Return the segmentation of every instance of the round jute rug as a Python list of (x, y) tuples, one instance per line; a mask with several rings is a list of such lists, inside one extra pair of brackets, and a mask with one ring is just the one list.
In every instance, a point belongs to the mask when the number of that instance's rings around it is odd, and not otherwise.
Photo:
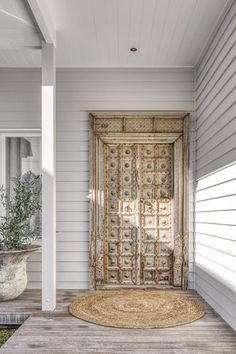
[(173, 291), (141, 290), (121, 290), (119, 291), (107, 291), (97, 292), (90, 294), (83, 295), (73, 302), (69, 307), (69, 312), (74, 316), (86, 321), (105, 326), (124, 328), (163, 328), (186, 324), (194, 321), (204, 316), (205, 312), (200, 302), (189, 297)]

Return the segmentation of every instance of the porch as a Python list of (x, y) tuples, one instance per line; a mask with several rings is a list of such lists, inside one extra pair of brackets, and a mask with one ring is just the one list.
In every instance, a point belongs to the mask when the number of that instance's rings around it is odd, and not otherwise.
[(119, 354), (124, 353), (129, 354), (133, 353), (142, 354), (145, 352), (152, 354), (163, 353), (173, 353), (177, 354), (188, 353), (236, 353), (236, 338), (234, 330), (193, 290), (189, 290), (181, 293), (201, 301), (206, 311), (206, 315), (199, 320), (186, 325), (163, 329), (119, 329), (100, 326), (86, 322), (73, 317), (68, 312), (68, 304), (85, 291), (79, 290), (57, 290), (57, 309), (53, 312), (42, 312), (40, 304), (41, 300), (41, 293), (37, 290), (28, 290), (16, 300), (9, 302), (1, 303), (1, 317), (5, 319), (5, 323), (9, 320), (8, 315), (11, 317), (11, 323), (19, 321), (26, 317), (28, 317), (22, 325), (1, 349), (1, 354), (12, 354), (17, 350), (17, 354), (50, 354), (54, 353), (67, 354), (84, 353), (95, 354), (101, 354), (110, 353)]
[[(0, 44), (0, 152), (1, 162), (0, 185), (9, 183), (9, 165), (14, 165), (6, 152), (10, 138), (26, 138), (34, 156), (27, 155), (40, 169), (42, 177), (42, 250), (30, 257), (27, 267), (28, 281), (27, 289), (17, 300), (0, 303), (0, 324), (23, 324), (0, 351), (5, 354), (52, 353), (145, 353), (236, 353), (236, 286), (235, 282), (236, 266), (236, 148), (235, 144), (236, 80), (236, 0), (223, 0), (143, 1), (51, 0), (14, 0), (4, 2), (0, 14), (0, 24), (3, 40)], [(119, 235), (110, 233), (115, 240), (137, 240), (131, 251), (126, 243), (128, 253), (119, 254), (115, 246), (109, 257), (102, 251), (99, 255), (102, 266), (104, 254), (109, 276), (101, 277), (92, 259), (91, 214), (92, 207), (91, 169), (91, 114), (121, 116), (123, 121), (116, 133), (132, 135), (135, 130), (126, 126), (124, 115), (146, 115), (147, 134), (159, 134), (155, 119), (188, 117), (188, 133), (183, 129), (177, 132), (187, 137), (188, 142), (185, 154), (187, 194), (181, 193), (179, 212), (186, 224), (183, 229), (183, 220), (179, 218), (181, 227), (171, 230), (170, 220), (176, 220), (168, 206), (157, 207), (142, 214), (156, 214), (153, 223), (143, 245), (149, 245), (138, 259), (133, 251), (141, 238), (141, 219), (135, 224), (141, 212), (130, 216), (131, 224), (125, 237), (124, 225), (119, 222), (126, 210), (129, 215), (134, 205), (125, 205), (124, 209), (114, 203), (116, 230), (122, 224), (123, 229)], [(91, 274), (96, 275), (97, 284), (105, 279), (121, 287), (128, 280), (130, 285), (183, 286), (182, 294), (199, 299), (204, 304), (207, 314), (201, 319), (187, 325), (165, 329), (125, 330), (98, 326), (74, 318), (68, 314), (68, 304), (76, 297), (91, 288)], [(166, 179), (154, 183), (156, 190), (147, 190), (146, 200), (153, 199), (155, 205), (158, 193), (167, 203), (175, 183), (171, 183), (175, 162), (168, 164), (174, 154), (170, 146), (163, 168)], [(162, 158), (157, 147), (152, 146), (141, 155), (141, 145), (128, 153), (137, 157), (132, 172), (134, 176), (144, 155), (152, 156), (145, 171), (148, 184), (158, 180), (156, 167), (150, 175), (148, 169), (158, 165), (157, 160)], [(175, 267), (179, 273), (178, 284), (173, 282), (172, 262), (177, 259), (161, 248), (163, 241), (166, 245), (170, 234), (174, 240), (180, 240), (180, 256)], [(125, 179), (117, 178), (116, 187), (120, 192), (120, 187)], [(170, 186), (164, 192), (159, 189), (161, 184)], [(118, 195), (119, 203), (123, 205), (126, 200)], [(140, 265), (139, 272), (135, 274), (136, 264)], [(117, 156), (124, 150), (120, 145)], [(109, 124), (102, 122), (105, 130)], [(184, 268), (185, 280), (181, 280)], [(138, 238), (133, 231), (136, 226)], [(110, 238), (109, 247), (114, 245)]]

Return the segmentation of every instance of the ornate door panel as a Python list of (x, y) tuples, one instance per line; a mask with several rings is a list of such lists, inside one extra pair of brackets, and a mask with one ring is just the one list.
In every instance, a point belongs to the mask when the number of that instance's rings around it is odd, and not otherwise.
[(128, 144), (106, 144), (104, 147), (104, 165), (105, 169), (104, 174), (104, 221), (105, 225), (104, 230), (104, 275), (106, 284), (114, 284), (133, 285), (137, 283), (138, 253), (138, 214), (137, 209), (138, 205), (137, 173), (137, 146)]
[(173, 162), (172, 163), (173, 150), (173, 146), (169, 144), (152, 144), (146, 145), (139, 145), (139, 182), (138, 187), (140, 191), (140, 237), (141, 251), (140, 255), (141, 269), (141, 283), (145, 285), (170, 285), (172, 281), (172, 277), (173, 243), (173, 230), (171, 214), (172, 212), (172, 199), (173, 195), (172, 186)]
[(172, 144), (104, 144), (104, 151), (104, 275), (105, 285), (170, 285), (172, 280), (171, 276), (173, 252), (173, 230), (171, 216), (172, 204), (171, 200), (172, 194)]
[(183, 143), (183, 119), (135, 118), (93, 118), (93, 128), (91, 138), (91, 163), (90, 168), (91, 174), (90, 195), (91, 201), (90, 226), (91, 230), (90, 247), (90, 288), (135, 287), (139, 286), (144, 287), (180, 286), (186, 284), (188, 260), (186, 222), (187, 213), (186, 202), (186, 174), (184, 179), (183, 172), (185, 171)]

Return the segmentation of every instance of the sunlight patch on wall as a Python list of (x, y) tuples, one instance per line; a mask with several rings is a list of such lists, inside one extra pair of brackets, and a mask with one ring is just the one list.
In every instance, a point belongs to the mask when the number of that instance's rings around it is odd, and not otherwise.
[(207, 273), (213, 276), (218, 281), (225, 284), (229, 289), (236, 291), (236, 285), (235, 281), (236, 275), (236, 163), (218, 171), (199, 180), (196, 188), (195, 211), (195, 266), (200, 268)]

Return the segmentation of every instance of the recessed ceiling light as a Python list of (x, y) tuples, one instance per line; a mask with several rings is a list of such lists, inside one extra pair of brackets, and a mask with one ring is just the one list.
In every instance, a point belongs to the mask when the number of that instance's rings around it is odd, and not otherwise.
[(132, 52), (136, 52), (137, 50), (137, 48), (135, 47), (131, 47), (130, 50)]

